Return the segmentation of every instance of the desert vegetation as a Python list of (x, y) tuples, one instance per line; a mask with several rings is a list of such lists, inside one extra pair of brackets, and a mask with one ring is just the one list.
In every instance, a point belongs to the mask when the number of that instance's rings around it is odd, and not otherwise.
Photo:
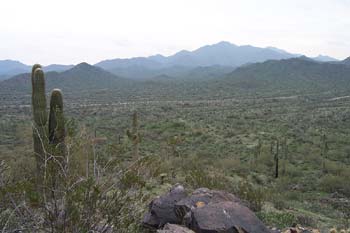
[[(229, 75), (222, 81), (215, 79), (185, 80), (181, 79), (156, 81), (148, 80), (122, 82), (119, 88), (74, 88), (74, 82), (59, 90), (55, 89), (50, 93), (50, 101), (45, 101), (49, 90), (55, 88), (53, 78), (46, 82), (41, 67), (35, 64), (30, 78), (25, 83), (28, 87), (16, 89), (14, 84), (7, 85), (0, 94), (0, 229), (4, 232), (145, 232), (140, 224), (149, 202), (153, 197), (163, 193), (176, 183), (182, 183), (189, 191), (201, 187), (229, 191), (247, 202), (249, 206), (267, 226), (282, 228), (298, 224), (326, 231), (333, 227), (349, 228), (350, 209), (349, 156), (350, 115), (349, 100), (346, 94), (347, 88), (342, 79), (329, 90), (325, 90), (325, 84), (283, 89), (284, 81), (263, 83), (252, 78), (247, 87), (241, 79), (249, 70), (235, 70), (233, 82)], [(266, 72), (258, 65), (254, 65), (269, 78), (276, 64)], [(347, 68), (343, 67), (341, 72), (347, 72)], [(86, 69), (85, 64), (78, 69)]]

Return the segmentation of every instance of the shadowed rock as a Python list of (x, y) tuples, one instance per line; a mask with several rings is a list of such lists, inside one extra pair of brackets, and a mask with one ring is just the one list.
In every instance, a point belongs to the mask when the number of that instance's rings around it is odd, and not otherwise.
[[(197, 233), (271, 233), (265, 226), (245, 204), (240, 199), (229, 193), (223, 191), (211, 190), (204, 188), (197, 189), (188, 197), (184, 189), (181, 185), (176, 185), (167, 194), (153, 200), (150, 204), (149, 211), (146, 215), (143, 222), (143, 226), (159, 229), (168, 223), (175, 224), (182, 224)], [(166, 226), (163, 230), (159, 230), (158, 233), (169, 233), (173, 232), (184, 233), (190, 232), (186, 228), (178, 226)]]
[(149, 206), (149, 212), (145, 216), (143, 221), (143, 225), (147, 227), (155, 228), (159, 228), (163, 226), (167, 223), (180, 224), (182, 220), (177, 217), (174, 210), (174, 207), (176, 203), (187, 196), (184, 187), (180, 185), (176, 185), (170, 190), (168, 194), (157, 198), (152, 201)]
[(177, 215), (180, 219), (183, 219), (189, 211), (190, 212), (192, 209), (206, 205), (210, 203), (218, 203), (228, 201), (235, 202), (243, 204), (241, 200), (233, 195), (227, 192), (223, 191), (211, 190), (207, 188), (199, 188), (194, 191), (191, 195), (191, 196), (185, 198), (177, 202), (175, 206), (175, 211)]
[(270, 232), (264, 225), (255, 215), (253, 212), (246, 207), (238, 203), (225, 201), (227, 202), (211, 203), (205, 206), (192, 210), (191, 221), (188, 227), (198, 233), (239, 233), (243, 232), (248, 233), (268, 233)]

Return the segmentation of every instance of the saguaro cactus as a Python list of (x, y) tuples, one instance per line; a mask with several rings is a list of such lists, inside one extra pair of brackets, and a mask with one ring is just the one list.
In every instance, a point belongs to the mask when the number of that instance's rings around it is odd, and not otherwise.
[(65, 153), (66, 155), (65, 138), (66, 132), (65, 125), (63, 107), (63, 100), (62, 93), (60, 89), (54, 89), (51, 94), (50, 105), (49, 122), (48, 126), (49, 138), (49, 143), (53, 146), (52, 151), (57, 158), (61, 163), (63, 165), (65, 165)]
[(33, 125), (33, 135), (34, 151), (37, 163), (37, 170), (39, 174), (42, 170), (44, 161), (46, 157), (46, 148), (45, 150), (47, 140), (47, 136), (45, 128), (47, 121), (46, 99), (45, 90), (45, 81), (44, 74), (42, 70), (40, 65), (37, 64), (33, 66), (31, 79), (32, 83), (32, 107), (34, 124)]
[(271, 146), (270, 150), (272, 155), (274, 159), (275, 165), (275, 170), (274, 174), (275, 178), (278, 178), (279, 176), (279, 149), (280, 145), (279, 145), (280, 143), (278, 139), (276, 140), (275, 140), (271, 142)]
[(326, 161), (328, 152), (329, 150), (327, 139), (327, 138), (326, 134), (324, 134), (321, 139), (322, 143), (321, 148), (322, 166), (322, 169), (323, 173), (327, 173)]
[(286, 173), (286, 166), (288, 158), (288, 152), (287, 139), (285, 136), (281, 143), (282, 151), (282, 166), (281, 171), (282, 175), (285, 175)]
[[(32, 75), (31, 79), (32, 83), (32, 107), (34, 124), (33, 125), (33, 134), (34, 150), (37, 162), (37, 171), (39, 176), (43, 175), (44, 165), (49, 153), (54, 156), (60, 158), (64, 161), (66, 150), (64, 140), (66, 135), (63, 110), (63, 100), (61, 91), (58, 89), (54, 89), (51, 94), (49, 119), (48, 120), (45, 86), (45, 80), (44, 73), (39, 64), (35, 64), (32, 69)], [(47, 121), (49, 122), (47, 127)]]
[(274, 157), (275, 161), (275, 178), (278, 178), (279, 176), (279, 140), (276, 140), (276, 149)]
[(141, 140), (141, 137), (138, 131), (139, 126), (138, 123), (138, 115), (136, 111), (133, 114), (132, 129), (131, 131), (129, 130), (126, 131), (128, 137), (132, 142), (134, 147), (133, 150), (134, 157), (137, 159), (139, 158), (139, 144)]
[(65, 131), (64, 121), (63, 108), (63, 102), (62, 93), (60, 89), (54, 89), (51, 94), (50, 105), (49, 126), (49, 140), (51, 144), (56, 144), (65, 142), (64, 141), (66, 132)]

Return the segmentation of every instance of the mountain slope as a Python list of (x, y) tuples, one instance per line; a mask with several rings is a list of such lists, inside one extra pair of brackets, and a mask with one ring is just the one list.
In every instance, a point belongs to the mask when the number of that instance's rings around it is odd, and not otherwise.
[(44, 68), (43, 68), (45, 72), (55, 71), (60, 72), (67, 70), (68, 70), (74, 67), (74, 65), (66, 65), (54, 64), (50, 64), (52, 65), (44, 66)]
[(350, 90), (350, 67), (342, 64), (326, 63), (321, 63), (313, 61), (304, 57), (287, 59), (277, 61), (273, 60), (249, 65), (237, 68), (236, 70), (229, 74), (221, 80), (217, 80), (216, 84), (227, 90), (234, 89), (248, 90), (285, 91), (300, 92)]
[[(100, 68), (90, 65), (86, 63), (81, 63), (66, 71), (60, 73), (56, 72), (46, 72), (46, 85), (48, 90), (55, 88), (59, 88), (65, 91), (71, 92), (76, 91), (83, 91), (113, 88), (129, 83), (130, 81), (119, 77), (104, 70)], [(29, 92), (31, 87), (30, 80), (30, 73), (23, 73), (15, 76), (7, 80), (0, 82), (0, 90), (6, 91), (18, 91), (22, 92), (25, 91)]]
[(350, 66), (350, 57), (347, 58), (340, 62), (342, 64)]
[(282, 53), (269, 48), (262, 48), (254, 47), (249, 45), (243, 46), (239, 46), (232, 44), (228, 42), (220, 42), (220, 43), (205, 46), (191, 52), (186, 51), (182, 51), (172, 56), (168, 57), (167, 62), (171, 64), (194, 66), (210, 66), (214, 65), (231, 66), (239, 66), (248, 63), (252, 63), (264, 61), (272, 59), (280, 59), (293, 57), (296, 56), (288, 53)]
[(0, 75), (7, 76), (11, 76), (16, 74), (28, 72), (30, 69), (30, 67), (18, 61), (10, 60), (0, 60)]
[[(19, 74), (31, 72), (31, 66), (22, 63), (18, 61), (10, 60), (0, 60), (0, 81)], [(67, 65), (51, 64), (53, 65), (44, 66), (43, 68), (45, 72), (55, 71), (59, 72), (67, 70), (73, 67), (73, 65)]]
[(335, 62), (340, 61), (332, 57), (323, 55), (319, 55), (316, 57), (311, 58), (316, 61), (323, 62)]

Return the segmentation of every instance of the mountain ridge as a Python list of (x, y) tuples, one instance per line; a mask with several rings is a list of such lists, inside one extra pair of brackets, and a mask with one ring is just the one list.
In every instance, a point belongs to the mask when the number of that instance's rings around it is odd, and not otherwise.
[[(117, 68), (124, 67), (128, 60), (130, 67), (136, 64), (139, 66), (143, 66), (148, 68), (161, 67), (161, 68), (173, 66), (211, 66), (215, 65), (230, 66), (236, 67), (247, 63), (251, 63), (274, 59), (281, 59), (295, 57), (299, 55), (289, 53), (284, 51), (285, 50), (276, 51), (277, 49), (255, 47), (250, 45), (246, 45), (238, 46), (226, 41), (222, 41), (218, 43), (210, 45), (206, 45), (192, 51), (182, 50), (170, 56), (157, 55), (146, 57), (140, 57), (124, 59), (120, 59), (120, 58), (104, 60), (97, 63), (95, 65), (108, 70), (112, 70)], [(147, 63), (152, 63), (153, 67), (152, 67)]]
[[(7, 59), (8, 60), (0, 60), (0, 81), (22, 73), (28, 73), (31, 71), (31, 67), (33, 66), (27, 65), (19, 61)], [(46, 72), (57, 71), (63, 71), (69, 69), (73, 67), (73, 65), (52, 64), (47, 66), (43, 66), (43, 70)]]
[[(61, 72), (51, 71), (45, 73), (48, 89), (57, 88), (64, 90), (70, 91), (83, 90), (89, 90), (102, 88), (115, 87), (119, 84), (125, 85), (131, 81), (117, 76), (98, 67), (93, 66), (87, 63), (83, 62), (67, 70)], [(12, 77), (12, 78), (0, 82), (0, 89), (11, 91), (11, 90), (18, 91), (30, 91), (30, 73), (23, 73)]]

